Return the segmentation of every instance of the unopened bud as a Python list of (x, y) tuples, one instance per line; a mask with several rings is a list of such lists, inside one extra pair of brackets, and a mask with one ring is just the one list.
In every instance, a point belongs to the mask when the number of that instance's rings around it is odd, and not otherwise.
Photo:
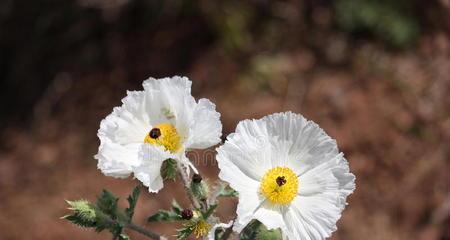
[(189, 209), (184, 209), (181, 213), (182, 218), (186, 220), (188, 220), (192, 219), (193, 215), (193, 211)]
[(200, 174), (194, 174), (192, 178), (192, 180), (193, 182), (198, 184), (199, 183), (202, 181), (202, 178)]

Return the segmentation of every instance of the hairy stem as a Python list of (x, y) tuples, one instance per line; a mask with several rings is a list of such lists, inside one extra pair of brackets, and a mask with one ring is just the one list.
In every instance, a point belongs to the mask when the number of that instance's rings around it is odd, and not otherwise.
[(143, 235), (149, 237), (147, 238), (158, 240), (165, 240), (166, 238), (148, 230), (140, 226), (136, 225), (133, 223), (129, 223), (124, 226), (124, 227), (131, 230), (135, 231)]
[[(141, 234), (151, 239), (158, 240), (167, 240), (165, 237), (151, 231), (135, 224), (133, 223), (126, 223), (122, 225), (122, 227), (127, 229), (132, 230)], [(121, 225), (119, 221), (111, 219), (112, 218), (108, 217), (105, 220), (108, 224), (113, 225)]]
[(191, 202), (193, 206), (193, 207), (198, 208), (200, 207), (200, 205), (195, 197), (192, 192), (190, 188), (190, 181), (191, 181), (184, 168), (180, 163), (177, 163), (178, 171), (179, 174), (184, 184), (184, 187), (189, 199)]

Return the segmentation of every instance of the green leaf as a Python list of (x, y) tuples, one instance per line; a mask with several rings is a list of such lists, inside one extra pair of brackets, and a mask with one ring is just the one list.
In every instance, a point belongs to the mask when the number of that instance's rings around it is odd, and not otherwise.
[(253, 220), (244, 228), (240, 235), (240, 239), (243, 240), (252, 240), (257, 239), (258, 232), (261, 225), (262, 225), (261, 222), (257, 221), (258, 220)]
[(209, 188), (205, 181), (204, 180), (199, 183), (195, 183), (194, 181), (191, 181), (190, 188), (191, 191), (196, 198), (202, 201), (202, 200), (207, 198)]
[(217, 196), (220, 197), (238, 197), (238, 192), (231, 188), (226, 184), (222, 184), (221, 186), (220, 184), (220, 188)]
[(177, 163), (175, 159), (171, 159), (169, 158), (163, 162), (163, 164), (161, 168), (161, 174), (164, 180), (175, 180), (177, 176)]
[(134, 210), (136, 206), (140, 193), (140, 189), (138, 185), (137, 187), (135, 187), (131, 195), (128, 196), (127, 200), (129, 204), (129, 207), (125, 209), (125, 214), (126, 214), (128, 218), (128, 222), (131, 222), (132, 219), (134, 214)]
[(184, 224), (183, 228), (177, 230), (177, 240), (183, 240), (188, 238), (192, 233), (194, 229), (193, 228), (193, 227), (195, 223)]
[(258, 231), (256, 239), (261, 240), (278, 240), (282, 239), (281, 233), (279, 229), (269, 230), (265, 227), (262, 225), (261, 225)]
[(119, 199), (110, 192), (104, 189), (101, 194), (98, 198), (96, 204), (99, 210), (110, 216), (113, 220), (117, 218), (116, 214), (117, 210), (117, 203)]
[(161, 221), (167, 221), (171, 222), (172, 221), (176, 221), (183, 220), (180, 214), (175, 213), (177, 212), (164, 210), (159, 210), (157, 213), (151, 216), (146, 220), (150, 222)]
[(118, 225), (114, 225), (114, 226), (109, 229), (109, 230), (113, 236), (113, 240), (121, 239), (123, 228), (122, 226)]
[(213, 205), (211, 205), (206, 212), (202, 213), (202, 215), (205, 220), (212, 215), (212, 214), (217, 207), (219, 205), (215, 204)]
[(81, 226), (79, 227), (89, 228), (97, 226), (95, 221), (90, 221), (89, 219), (85, 219), (85, 218), (77, 214), (73, 214), (71, 215), (67, 215), (62, 218), (65, 219), (71, 222), (76, 225)]
[(283, 238), (279, 229), (272, 230), (268, 230), (262, 223), (256, 220), (253, 220), (244, 228), (240, 235), (240, 239), (245, 240), (251, 240), (255, 239), (262, 240), (278, 240)]
[(179, 215), (181, 215), (181, 213), (183, 210), (183, 209), (178, 203), (175, 199), (172, 202), (172, 208), (173, 212), (174, 212)]
[(151, 216), (147, 219), (149, 222), (160, 221), (177, 221), (184, 220), (181, 215), (183, 209), (178, 203), (176, 200), (173, 200), (171, 210), (160, 210), (155, 214)]

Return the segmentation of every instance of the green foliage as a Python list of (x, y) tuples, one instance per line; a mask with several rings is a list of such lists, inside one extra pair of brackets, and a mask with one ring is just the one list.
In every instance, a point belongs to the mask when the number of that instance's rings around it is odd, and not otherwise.
[(193, 222), (186, 224), (183, 227), (183, 228), (177, 230), (177, 239), (179, 240), (183, 240), (188, 238), (193, 232), (193, 227), (195, 223)]
[(81, 227), (88, 228), (93, 228), (98, 232), (108, 229), (112, 234), (114, 239), (125, 240), (131, 240), (128, 236), (122, 233), (125, 225), (131, 223), (135, 207), (137, 203), (140, 192), (140, 188), (136, 187), (128, 198), (129, 207), (123, 210), (118, 209), (118, 199), (114, 194), (104, 189), (100, 195), (99, 195), (95, 204), (93, 204), (86, 200), (68, 201), (69, 207), (68, 209), (72, 211), (72, 213), (63, 217), (65, 219)]
[(227, 229), (221, 228), (216, 228), (215, 232), (214, 233), (214, 238), (215, 240), (222, 239), (224, 234), (226, 230)]
[(172, 202), (172, 210), (176, 213), (180, 215), (183, 210), (183, 209), (178, 203), (175, 199)]
[(268, 230), (263, 226), (261, 226), (258, 231), (256, 240), (257, 239), (262, 240), (278, 240), (282, 239), (281, 233), (279, 229), (273, 230)]
[(191, 184), (190, 189), (192, 193), (194, 196), (195, 197), (201, 201), (204, 199), (206, 199), (208, 195), (209, 189), (208, 185), (206, 184), (204, 180), (202, 181), (197, 183), (193, 181), (191, 181)]
[(127, 199), (128, 203), (129, 203), (129, 207), (125, 209), (125, 212), (128, 218), (128, 219), (130, 223), (132, 219), (134, 214), (134, 210), (136, 206), (140, 193), (140, 189), (138, 185), (137, 187), (135, 187), (132, 193)]
[(240, 239), (243, 240), (251, 240), (255, 239), (264, 240), (277, 240), (282, 239), (281, 233), (279, 229), (273, 230), (269, 230), (260, 222), (256, 220), (253, 220), (244, 228), (240, 235)]
[(243, 240), (251, 240), (256, 239), (258, 232), (258, 230), (262, 224), (258, 221), (257, 220), (253, 220), (243, 229), (240, 235), (240, 239)]
[(164, 210), (159, 210), (157, 213), (151, 216), (147, 219), (149, 222), (162, 221), (168, 222), (177, 221), (183, 220), (180, 214), (178, 214), (172, 211)]
[(229, 188), (227, 184), (222, 184), (219, 186), (218, 195), (216, 196), (221, 197), (238, 197), (238, 192), (231, 188)]
[(99, 210), (108, 215), (114, 219), (116, 218), (117, 205), (119, 198), (115, 197), (112, 193), (104, 189), (101, 194), (97, 199), (96, 205)]
[(173, 201), (171, 210), (160, 210), (155, 214), (151, 216), (146, 219), (150, 222), (161, 221), (167, 222), (178, 221), (184, 220), (183, 219), (181, 215), (182, 209), (179, 205), (174, 199)]
[(203, 221), (207, 221), (207, 220), (214, 212), (217, 207), (216, 204), (209, 206), (204, 212), (200, 209), (193, 210), (196, 212), (193, 218), (188, 220), (182, 218), (182, 214), (183, 208), (181, 208), (179, 204), (175, 200), (172, 202), (172, 206), (170, 210), (160, 210), (155, 214), (149, 217), (148, 220), (150, 222), (160, 221), (167, 222), (179, 221), (183, 221), (183, 227), (177, 230), (177, 239), (185, 239), (189, 237), (193, 233), (195, 228), (199, 222)]
[(215, 204), (213, 205), (212, 205), (208, 208), (206, 212), (202, 212), (202, 216), (205, 220), (211, 216), (217, 207), (219, 205)]
[(164, 180), (175, 180), (177, 176), (178, 171), (177, 167), (177, 163), (176, 160), (172, 159), (168, 159), (164, 161), (162, 166), (161, 169), (161, 174)]
[(73, 213), (69, 215), (64, 216), (63, 219), (65, 219), (81, 227), (85, 227), (87, 228), (96, 226), (97, 218), (95, 206), (91, 205), (88, 201), (84, 200), (80, 200), (76, 201), (66, 201), (69, 205), (70, 207), (68, 209), (73, 211)]
[(397, 47), (403, 47), (411, 44), (418, 38), (419, 32), (419, 25), (417, 20), (407, 14), (408, 10), (408, 3), (404, 3), (403, 1), (385, 1), (367, 0), (363, 1), (359, 0), (338, 0), (335, 5), (338, 23), (345, 29), (352, 32), (364, 31), (368, 31), (376, 37), (380, 38)]
[(69, 221), (78, 226), (86, 228), (94, 228), (97, 232), (101, 232), (103, 230), (107, 228), (112, 228), (112, 223), (107, 215), (98, 208), (98, 206), (92, 204), (85, 200), (80, 200), (76, 201), (67, 201), (70, 207), (67, 209), (72, 210), (72, 214), (67, 215), (62, 218)]
[(206, 220), (201, 218), (197, 218), (197, 219), (186, 221), (188, 222), (184, 223), (182, 228), (177, 230), (177, 239), (182, 240), (187, 239), (192, 233), (197, 234), (196, 231), (198, 231), (201, 229), (207, 231), (209, 230), (209, 227), (206, 227), (206, 225), (209, 225)]
[(186, 223), (184, 223), (182, 228), (177, 230), (177, 239), (186, 239), (192, 234), (199, 223), (206, 222), (209, 217), (213, 214), (218, 205), (216, 203), (215, 205), (211, 205), (205, 212), (200, 211), (200, 216), (191, 220), (186, 221)]

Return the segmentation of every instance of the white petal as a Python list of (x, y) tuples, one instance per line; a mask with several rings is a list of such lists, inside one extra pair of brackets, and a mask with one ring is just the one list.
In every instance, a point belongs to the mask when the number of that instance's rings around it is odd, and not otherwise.
[(265, 225), (267, 229), (275, 229), (279, 228), (284, 229), (285, 223), (282, 214), (284, 207), (280, 206), (272, 205), (262, 198), (257, 192), (251, 193), (245, 192), (247, 193), (239, 193), (239, 201), (237, 209), (237, 218), (233, 230), (239, 233), (252, 219), (256, 219)]
[(290, 210), (283, 215), (284, 219), (284, 221), (286, 224), (286, 230), (282, 232), (283, 236), (283, 239), (288, 239), (292, 240), (293, 239), (298, 240), (296, 239), (306, 240), (310, 240), (312, 239), (308, 232), (307, 232), (305, 224), (304, 224), (302, 219), (297, 213), (292, 210)]
[(302, 196), (329, 195), (330, 199), (334, 199), (334, 204), (341, 209), (345, 208), (347, 196), (355, 190), (354, 175), (349, 172), (348, 163), (343, 156), (343, 154), (339, 154), (339, 155), (307, 171), (303, 174), (299, 176), (299, 195)]
[[(239, 123), (236, 129), (236, 133), (228, 135), (225, 144), (216, 149), (218, 153), (217, 160), (219, 163), (219, 168), (221, 168), (221, 161), (228, 161), (228, 164), (235, 165), (232, 169), (239, 172), (255, 181), (259, 181), (267, 170), (271, 168), (271, 158), (272, 150), (267, 136), (263, 124), (259, 121), (244, 120)], [(234, 180), (239, 181), (240, 179)]]
[(240, 192), (247, 192), (245, 191), (254, 192), (259, 186), (259, 181), (255, 180), (255, 178), (248, 175), (251, 173), (251, 169), (241, 168), (232, 161), (239, 161), (239, 158), (233, 158), (236, 156), (222, 148), (226, 145), (222, 145), (224, 146), (218, 148), (218, 153), (216, 157), (218, 162), (218, 166), (220, 170), (219, 177), (224, 181), (228, 182), (233, 189)]
[(151, 78), (148, 79), (143, 82), (143, 86), (145, 90), (160, 90), (164, 89), (169, 88), (173, 89), (173, 93), (176, 94), (191, 94), (191, 89), (192, 83), (188, 78), (184, 77), (174, 76), (175, 77), (167, 78), (163, 78), (159, 79)]
[(98, 134), (99, 138), (108, 138), (113, 142), (123, 145), (133, 143), (142, 143), (149, 130), (148, 117), (144, 108), (144, 93), (140, 91), (129, 92), (127, 96), (122, 100), (123, 104), (121, 107), (115, 107), (112, 113), (102, 120)]
[(195, 108), (193, 115), (193, 120), (190, 129), (190, 135), (188, 141), (187, 139), (186, 147), (192, 149), (204, 149), (212, 146), (217, 144), (221, 141), (220, 137), (222, 134), (222, 125), (220, 121), (220, 114), (216, 111), (216, 107), (212, 102), (207, 99), (200, 99), (198, 103)]
[(204, 239), (211, 240), (215, 240), (215, 233), (217, 229), (217, 228), (221, 228), (226, 229), (232, 226), (233, 222), (234, 221), (230, 221), (227, 223), (223, 223), (215, 224), (211, 229), (208, 234)]
[(341, 209), (333, 203), (334, 201), (332, 196), (319, 195), (307, 197), (299, 196), (293, 201), (288, 210), (284, 215), (287, 230), (285, 232), (289, 237), (289, 239), (324, 239), (330, 236), (332, 232), (337, 229), (336, 224), (341, 215)]
[(261, 207), (257, 209), (257, 210), (254, 214), (253, 218), (258, 220), (265, 225), (267, 229), (272, 230), (270, 229), (284, 228), (285, 224), (281, 213), (283, 207), (281, 206), (271, 206), (266, 202), (264, 203), (263, 203)]
[(140, 163), (138, 166), (133, 167), (134, 176), (139, 180), (146, 186), (149, 187), (149, 192), (158, 192), (163, 186), (163, 179), (160, 172), (162, 164), (166, 159), (173, 158), (174, 156), (160, 147), (155, 146), (150, 144), (143, 144), (141, 148), (139, 153)]
[(239, 192), (239, 201), (238, 203), (236, 213), (237, 211), (237, 217), (233, 227), (233, 230), (237, 232), (241, 232), (249, 222), (253, 219), (254, 219), (254, 214), (257, 209), (262, 206), (263, 200), (264, 199), (261, 199), (256, 191), (252, 191), (254, 192)]
[(100, 138), (101, 142), (98, 153), (93, 157), (98, 160), (98, 167), (106, 176), (110, 176), (120, 178), (125, 178), (129, 176), (132, 171), (132, 167), (138, 164), (138, 152), (141, 144), (134, 144), (122, 145), (112, 142), (110, 139), (102, 137)]
[[(338, 150), (336, 142), (325, 133), (318, 125), (311, 121), (306, 120), (302, 115), (290, 112), (278, 113), (267, 116), (260, 120), (265, 123), (270, 139), (277, 137), (278, 141), (283, 142), (282, 146), (282, 150), (287, 152), (289, 159), (280, 159), (277, 161), (282, 161), (295, 170), (300, 173), (323, 162), (332, 157), (338, 154)], [(329, 158), (324, 158), (325, 155)]]
[(150, 102), (158, 102), (158, 104), (151, 105), (151, 109), (149, 111), (159, 120), (151, 123), (156, 124), (164, 122), (174, 124), (179, 134), (185, 137), (189, 137), (189, 129), (190, 125), (193, 120), (193, 115), (196, 104), (195, 100), (191, 94), (191, 87), (192, 83), (188, 78), (175, 76), (176, 77), (159, 79), (150, 78), (143, 83), (144, 88)]

